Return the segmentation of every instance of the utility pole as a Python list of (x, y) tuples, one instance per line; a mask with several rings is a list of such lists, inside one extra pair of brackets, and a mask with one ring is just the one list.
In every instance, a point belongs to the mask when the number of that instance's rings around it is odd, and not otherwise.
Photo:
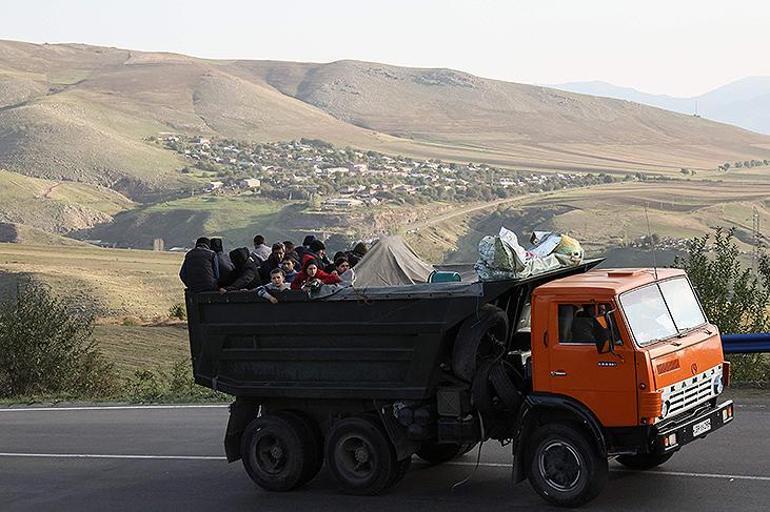
[(760, 219), (758, 211), (756, 206), (753, 206), (752, 211), (752, 241), (753, 245), (752, 254), (752, 267), (756, 273), (759, 258), (760, 232)]

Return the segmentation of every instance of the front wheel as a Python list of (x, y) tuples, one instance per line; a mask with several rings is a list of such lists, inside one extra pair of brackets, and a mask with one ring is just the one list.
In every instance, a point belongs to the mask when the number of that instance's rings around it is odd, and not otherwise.
[(541, 427), (534, 433), (532, 446), (534, 447), (530, 454), (528, 474), (530, 484), (541, 497), (555, 505), (567, 507), (577, 507), (595, 498), (602, 490), (608, 480), (608, 463), (606, 458), (601, 456), (594, 443), (580, 430), (565, 424), (554, 424)]
[(662, 454), (648, 454), (622, 455), (617, 457), (617, 461), (624, 466), (630, 469), (637, 470), (648, 470), (661, 465), (666, 462), (673, 456), (673, 452)]

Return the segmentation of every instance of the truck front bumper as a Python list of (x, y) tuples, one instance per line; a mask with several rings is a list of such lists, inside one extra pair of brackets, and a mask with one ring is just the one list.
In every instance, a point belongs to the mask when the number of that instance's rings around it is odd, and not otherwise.
[(716, 430), (731, 422), (734, 417), (734, 407), (732, 401), (728, 401), (679, 422), (674, 422), (661, 425), (655, 436), (653, 452), (660, 454), (675, 451), (683, 446)]

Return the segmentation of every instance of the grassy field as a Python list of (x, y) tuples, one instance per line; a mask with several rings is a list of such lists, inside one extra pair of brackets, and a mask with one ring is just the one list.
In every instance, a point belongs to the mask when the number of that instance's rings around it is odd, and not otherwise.
[(167, 317), (168, 311), (173, 304), (183, 302), (183, 287), (177, 275), (183, 255), (176, 253), (113, 249), (105, 249), (94, 247), (52, 247), (17, 244), (0, 244), (0, 297), (6, 298), (15, 294), (16, 286), (20, 279), (35, 279), (49, 284), (53, 290), (73, 305), (92, 311), (100, 317), (123, 321), (126, 317), (147, 320)]
[(181, 323), (176, 325), (146, 326), (97, 325), (94, 332), (94, 336), (107, 360), (114, 364), (119, 373), (124, 376), (130, 376), (137, 370), (158, 369), (167, 370), (179, 362), (189, 360), (190, 356), (188, 332), (186, 324)]

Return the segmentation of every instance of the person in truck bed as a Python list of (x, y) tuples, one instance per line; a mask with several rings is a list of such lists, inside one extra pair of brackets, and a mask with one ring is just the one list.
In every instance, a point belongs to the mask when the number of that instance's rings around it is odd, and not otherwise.
[(180, 279), (190, 291), (195, 293), (209, 291), (216, 291), (218, 287), (219, 273), (219, 263), (216, 253), (210, 249), (210, 240), (205, 237), (201, 237), (196, 242), (195, 247), (186, 254), (181, 268), (179, 274)]
[(272, 245), (270, 256), (264, 261), (262, 263), (259, 267), (260, 280), (262, 284), (267, 284), (271, 278), (271, 272), (275, 269), (279, 268), (285, 254), (285, 246), (279, 242)]
[(307, 289), (314, 290), (319, 288), (324, 284), (338, 284), (342, 280), (335, 274), (329, 274), (319, 268), (319, 263), (313, 258), (306, 255), (306, 261), (302, 270), (294, 279), (291, 285), (291, 289)]
[(287, 283), (291, 284), (295, 278), (299, 274), (294, 268), (299, 265), (296, 260), (291, 257), (287, 255), (283, 259), (280, 269), (284, 272), (286, 284)]
[(285, 276), (282, 270), (277, 268), (270, 271), (270, 282), (267, 284), (257, 288), (257, 295), (262, 298), (267, 300), (274, 304), (278, 303), (278, 300), (275, 295), (290, 288), (285, 281)]
[(248, 248), (243, 247), (232, 250), (229, 254), (235, 268), (235, 278), (233, 282), (227, 286), (220, 288), (220, 292), (244, 290), (253, 289), (260, 285), (259, 274), (257, 266), (253, 255), (250, 254)]

